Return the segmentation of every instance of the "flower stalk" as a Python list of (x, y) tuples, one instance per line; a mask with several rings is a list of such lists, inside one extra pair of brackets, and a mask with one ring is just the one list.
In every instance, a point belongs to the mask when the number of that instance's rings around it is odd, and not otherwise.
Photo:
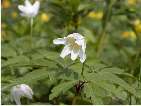
[(103, 50), (106, 37), (106, 29), (107, 25), (110, 20), (112, 16), (111, 12), (112, 14), (112, 8), (114, 4), (116, 1), (117, 0), (108, 0), (106, 3), (106, 9), (105, 10), (103, 19), (102, 24), (102, 31), (100, 35), (100, 37), (98, 42), (97, 51), (97, 56), (98, 58)]
[(32, 39), (33, 31), (33, 18), (31, 18), (30, 21), (30, 40), (31, 50), (33, 48), (33, 44), (31, 43), (33, 43)]
[(82, 65), (82, 69), (81, 74), (84, 80), (84, 71), (85, 61)]

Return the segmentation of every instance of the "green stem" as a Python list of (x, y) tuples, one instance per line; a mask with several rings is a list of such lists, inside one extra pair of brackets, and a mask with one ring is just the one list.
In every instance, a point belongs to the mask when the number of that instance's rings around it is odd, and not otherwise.
[(97, 56), (98, 57), (99, 57), (104, 47), (104, 44), (106, 36), (106, 30), (105, 29), (107, 28), (104, 28), (102, 32), (100, 40), (98, 45)]
[(110, 2), (111, 3), (107, 2), (107, 6), (106, 6), (103, 19), (102, 24), (103, 29), (102, 30), (102, 34), (101, 32), (100, 36), (97, 48), (97, 57), (99, 57), (104, 47), (104, 43), (106, 38), (106, 31), (107, 23), (109, 22), (112, 15), (111, 12), (112, 12), (112, 8), (114, 4), (116, 1), (117, 0), (110, 0)]
[(140, 86), (141, 82), (141, 64), (140, 67), (139, 75), (138, 84), (138, 88)]
[(134, 70), (135, 70), (137, 64), (139, 64), (140, 70), (139, 71), (138, 84), (138, 88), (140, 86), (141, 78), (141, 69), (140, 58), (141, 50), (140, 46), (137, 46), (141, 44), (141, 38), (139, 33), (137, 32), (136, 31), (133, 25), (131, 23), (130, 26), (135, 33), (137, 38), (136, 39), (136, 50), (137, 52), (135, 57), (135, 61), (132, 63), (133, 67), (133, 69), (131, 66), (131, 74), (134, 74)]
[[(30, 21), (30, 40), (29, 38), (30, 42), (30, 47), (31, 45), (30, 49), (32, 50), (33, 46), (32, 43), (33, 43), (32, 39), (33, 29), (33, 18), (31, 18)], [(30, 58), (30, 63), (32, 66), (32, 56), (28, 57)]]
[(31, 48), (31, 50), (33, 45), (31, 44), (33, 43), (32, 40), (33, 28), (33, 18), (31, 18), (30, 21), (30, 42)]
[(81, 74), (84, 80), (84, 71), (85, 61), (82, 65), (82, 69)]
[(132, 97), (130, 93), (129, 94), (129, 105), (132, 105)]

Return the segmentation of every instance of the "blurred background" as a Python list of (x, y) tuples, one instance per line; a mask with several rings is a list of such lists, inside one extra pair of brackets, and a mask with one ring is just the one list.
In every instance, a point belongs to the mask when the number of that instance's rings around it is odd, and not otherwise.
[[(106, 6), (106, 0), (81, 0), (83, 1), (75, 0), (71, 0), (73, 1), (67, 0), (40, 0), (41, 4), (40, 11), (39, 9), (39, 14), (35, 17), (34, 21), (33, 32), (33, 42), (35, 42), (35, 47), (44, 47), (54, 49), (54, 46), (52, 42), (53, 39), (66, 36), (70, 33), (74, 32), (78, 32), (86, 37), (88, 45), (93, 48), (94, 52), (95, 52), (97, 48), (97, 44), (101, 36), (101, 32), (106, 32), (106, 37), (104, 42), (106, 43), (106, 47), (104, 50), (104, 54), (100, 56), (103, 62), (106, 62), (106, 64), (110, 64), (122, 67), (124, 67), (126, 63), (128, 58), (125, 52), (130, 52), (133, 56), (136, 51), (136, 39), (137, 41), (141, 32), (141, 12), (140, 14), (141, 6), (141, 0), (120, 0), (116, 1), (116, 2), (112, 8), (112, 16), (110, 16), (110, 19), (105, 19), (107, 13)], [(1, 27), (2, 31), (1, 35), (2, 43), (2, 48), (9, 44), (11, 42), (10, 46), (16, 46), (15, 48), (20, 47), (17, 49), (28, 49), (27, 47), (29, 44), (28, 38), (30, 33), (30, 22), (27, 18), (20, 16), (20, 12), (17, 7), (19, 4), (23, 4), (24, 0), (23, 1), (15, 0), (2, 0), (2, 20)], [(104, 20), (107, 20), (106, 25), (105, 24)], [(104, 56), (105, 52), (108, 55)], [(31, 0), (33, 4), (34, 1), (35, 0)], [(92, 56), (96, 54), (94, 53)], [(87, 49), (90, 50), (92, 49)], [(1, 53), (4, 54), (6, 53)]]

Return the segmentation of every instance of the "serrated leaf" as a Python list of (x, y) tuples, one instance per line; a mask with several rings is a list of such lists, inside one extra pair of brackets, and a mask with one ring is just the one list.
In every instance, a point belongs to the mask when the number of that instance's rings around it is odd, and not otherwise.
[(85, 93), (87, 98), (94, 98), (95, 97), (95, 93), (93, 89), (93, 85), (89, 84), (85, 84), (84, 90), (84, 94)]
[(89, 73), (85, 74), (85, 76), (88, 81), (93, 81), (91, 82), (95, 81), (93, 82), (107, 81), (111, 83), (117, 84), (118, 85), (123, 88), (127, 91), (130, 92), (130, 93), (135, 95), (135, 89), (133, 88), (127, 83), (116, 75), (108, 72), (100, 72), (98, 73)]
[(21, 83), (29, 84), (33, 84), (39, 80), (43, 79), (48, 77), (48, 71), (45, 69), (40, 69), (30, 72), (24, 76), (16, 79), (13, 81), (14, 82), (2, 88), (2, 90), (4, 90), (16, 84), (23, 84)]
[(29, 58), (23, 55), (19, 56), (17, 56), (9, 59), (1, 65), (3, 66), (1, 67), (5, 67), (9, 65), (19, 64), (23, 64), (27, 63), (25, 64), (29, 63)]
[(59, 57), (59, 53), (51, 51), (49, 51), (42, 49), (43, 50), (39, 50), (40, 55), (44, 57), (46, 57), (50, 59), (55, 59)]
[(101, 71), (101, 69), (103, 69), (109, 67), (105, 65), (100, 63), (94, 63), (93, 59), (92, 61), (87, 61), (86, 64), (88, 64), (93, 70), (99, 72), (97, 71)]
[(59, 96), (59, 95), (64, 93), (71, 88), (76, 84), (77, 80), (72, 80), (74, 81), (69, 81), (61, 83), (53, 88), (51, 92), (52, 92), (49, 96), (49, 100), (51, 100), (56, 97)]
[[(102, 101), (102, 97), (105, 97), (106, 96), (106, 92), (102, 89), (95, 85), (91, 83), (87, 83), (89, 84), (86, 84), (84, 88), (84, 92), (87, 98), (89, 98), (93, 104), (103, 104)], [(100, 100), (100, 101), (99, 102), (99, 100)]]
[(80, 77), (78, 73), (73, 71), (74, 70), (67, 69), (63, 69), (65, 70), (60, 69), (57, 73), (58, 79), (69, 80), (78, 80)]
[(117, 68), (105, 68), (100, 71), (107, 72), (117, 74), (121, 74), (125, 71), (123, 69)]
[(120, 87), (115, 90), (116, 97), (117, 97), (122, 100), (126, 100), (128, 96), (127, 94), (128, 93), (122, 90), (124, 89), (121, 89)]
[(7, 45), (8, 46), (4, 46), (4, 48), (2, 45), (2, 57), (12, 57), (16, 56), (16, 51), (12, 48)]
[[(108, 83), (104, 81), (100, 81), (100, 82), (93, 81), (92, 84), (94, 84), (94, 85), (99, 87), (103, 89), (104, 90), (105, 90), (109, 93), (113, 93), (114, 95), (115, 91), (115, 87), (112, 83)], [(97, 95), (100, 96), (102, 95)], [(107, 95), (106, 94), (106, 96), (107, 96)]]
[(15, 79), (16, 83), (22, 83), (20, 82), (24, 83), (28, 83), (31, 84), (37, 81), (48, 77), (48, 73), (47, 69), (37, 69), (39, 70), (34, 70), (34, 71), (29, 73), (22, 77), (17, 79), (16, 81)]

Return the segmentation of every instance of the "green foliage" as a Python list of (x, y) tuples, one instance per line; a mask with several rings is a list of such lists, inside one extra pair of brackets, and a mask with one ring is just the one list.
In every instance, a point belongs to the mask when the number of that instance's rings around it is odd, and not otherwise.
[(60, 95), (61, 94), (63, 94), (67, 91), (74, 86), (77, 81), (66, 81), (64, 82), (62, 84), (62, 82), (56, 86), (50, 91), (52, 92), (49, 96), (50, 101), (51, 100)]
[(12, 83), (7, 86), (6, 86), (3, 88), (1, 89), (3, 90), (7, 89), (12, 86), (23, 83), (30, 84), (30, 85), (33, 84), (39, 80), (40, 80), (44, 79), (48, 77), (48, 71), (45, 69), (39, 69), (41, 70), (36, 70), (32, 72), (30, 72), (24, 76), (16, 79), (12, 81)]
[[(87, 86), (83, 88), (85, 88), (84, 91), (86, 95), (86, 97), (90, 98), (94, 104), (101, 104), (102, 101), (103, 103), (102, 98), (105, 97), (110, 96), (110, 97), (114, 96), (118, 98), (120, 96), (116, 95), (120, 92), (117, 93), (116, 90), (117, 90), (119, 86), (120, 87), (122, 88), (121, 93), (124, 89), (126, 92), (127, 93), (128, 92), (135, 96), (137, 96), (136, 93), (135, 88), (130, 86), (128, 83), (123, 80), (124, 79), (119, 78), (117, 74), (121, 74), (121, 69), (113, 68), (105, 68), (100, 71), (98, 72), (89, 73), (85, 73), (85, 77), (88, 82), (89, 83), (85, 85)], [(107, 71), (106, 73), (106, 70), (110, 70), (109, 72)], [(98, 101), (95, 98), (99, 98)], [(116, 73), (112, 73), (111, 71), (115, 72)], [(96, 100), (97, 101), (94, 101), (92, 100)], [(103, 97), (101, 98), (98, 97)]]

